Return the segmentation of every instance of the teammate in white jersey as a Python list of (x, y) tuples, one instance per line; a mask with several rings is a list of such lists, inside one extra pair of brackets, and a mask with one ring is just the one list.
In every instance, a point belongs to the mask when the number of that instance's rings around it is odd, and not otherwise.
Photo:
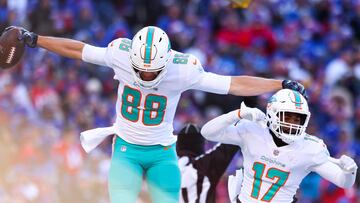
[[(288, 203), (292, 202), (295, 194), (303, 178), (312, 171), (342, 188), (349, 188), (354, 184), (356, 175), (357, 166), (353, 159), (345, 155), (338, 159), (331, 158), (325, 144), (319, 138), (306, 134), (305, 132), (310, 116), (307, 102), (302, 95), (295, 91), (284, 89), (279, 91), (270, 98), (267, 107), (266, 118), (260, 110), (252, 108), (247, 108), (243, 103), (239, 109), (220, 116), (210, 121), (202, 128), (201, 133), (207, 139), (228, 144), (235, 144), (240, 146), (244, 159), (243, 180), (238, 198), (242, 203), (259, 202), (265, 202)], [(258, 120), (256, 123), (249, 120)]]
[(222, 76), (204, 71), (202, 66), (197, 58), (191, 55), (182, 53), (172, 50), (168, 36), (164, 31), (156, 27), (150, 26), (142, 29), (131, 39), (120, 38), (113, 41), (105, 48), (95, 47), (76, 40), (41, 36), (23, 29), (20, 38), (30, 47), (38, 46), (63, 56), (76, 59), (95, 64), (112, 68), (115, 73), (115, 77), (119, 82), (116, 110), (116, 121), (113, 128), (117, 136), (114, 142), (114, 148), (109, 179), (110, 198), (112, 202), (121, 203), (135, 202), (141, 186), (142, 177), (144, 174), (147, 179), (153, 202), (164, 202), (168, 203), (177, 202), (179, 198), (180, 174), (177, 163), (174, 144), (176, 140), (173, 134), (173, 121), (175, 112), (181, 93), (189, 89), (195, 89), (220, 94), (229, 94), (245, 96), (257, 95), (285, 88), (292, 88), (304, 92), (303, 86), (293, 81), (284, 81), (245, 76)]

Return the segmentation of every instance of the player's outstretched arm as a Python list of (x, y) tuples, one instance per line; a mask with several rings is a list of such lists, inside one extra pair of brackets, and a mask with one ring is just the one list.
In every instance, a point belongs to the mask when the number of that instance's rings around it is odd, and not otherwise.
[(24, 41), (26, 45), (32, 48), (40, 47), (65, 57), (83, 60), (87, 62), (96, 64), (101, 65), (105, 65), (105, 59), (106, 48), (95, 47), (87, 44), (80, 41), (71, 39), (55, 37), (47, 36), (42, 36), (35, 33), (29, 31), (24, 28), (20, 27), (11, 26), (7, 28), (6, 27), (5, 31), (12, 29), (18, 29), (21, 31), (21, 35), (18, 38), (19, 41)]
[(82, 52), (85, 45), (83, 42), (75, 40), (64, 38), (52, 37), (46, 36), (42, 36), (38, 35), (37, 43), (37, 47), (38, 46), (47, 50), (55, 53), (65, 57), (76, 59), (82, 59)]
[(65, 57), (82, 60), (89, 63), (96, 64), (102, 66), (106, 66), (105, 57), (107, 48), (95, 47), (80, 41), (64, 38), (53, 37), (43, 36), (38, 36), (37, 45), (47, 50), (58, 54)]
[(5, 31), (13, 29), (19, 29), (21, 32), (20, 36), (18, 36), (18, 40), (20, 41), (24, 41), (27, 46), (33, 48), (37, 47), (38, 46), (55, 53), (65, 57), (76, 59), (82, 59), (82, 51), (85, 45), (83, 42), (75, 40), (63, 38), (54, 37), (46, 36), (41, 36), (33, 32), (31, 32), (22, 27), (11, 26), (7, 28), (6, 27)]
[(282, 89), (282, 80), (268, 79), (258, 77), (246, 76), (231, 76), (231, 81), (229, 93), (234, 95), (241, 96), (253, 96), (260, 95), (265, 93), (272, 92)]
[(352, 187), (355, 181), (357, 169), (358, 168), (354, 160), (346, 155), (342, 155), (340, 159), (335, 159), (330, 157), (327, 159), (329, 160), (324, 163), (313, 168), (313, 172), (314, 171), (324, 178), (338, 186), (342, 188), (348, 188)]
[(277, 91), (281, 89), (291, 89), (299, 92), (300, 93), (307, 99), (306, 91), (305, 90), (304, 86), (299, 83), (295, 81), (288, 80), (284, 80), (268, 79), (259, 77), (247, 76), (232, 76), (231, 81), (229, 93), (234, 95), (241, 96), (253, 96), (260, 95), (265, 93)]

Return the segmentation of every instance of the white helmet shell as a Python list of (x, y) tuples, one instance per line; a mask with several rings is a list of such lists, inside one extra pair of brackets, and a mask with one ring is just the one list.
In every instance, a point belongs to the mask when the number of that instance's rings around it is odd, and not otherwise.
[[(153, 26), (149, 26), (143, 28), (134, 35), (136, 36), (133, 37), (130, 49), (130, 59), (133, 69), (133, 75), (135, 80), (141, 87), (149, 89), (156, 87), (164, 77), (167, 71), (166, 69), (166, 65), (171, 55), (171, 48), (170, 41), (166, 33), (161, 29), (157, 27)], [(139, 71), (148, 72), (160, 72), (154, 80), (148, 81), (142, 80), (140, 76)]]
[[(266, 116), (267, 121), (270, 129), (275, 135), (286, 143), (290, 144), (303, 137), (309, 121), (311, 115), (309, 111), (308, 105), (306, 100), (299, 92), (288, 89), (282, 89), (272, 96), (268, 102)], [(296, 124), (290, 123), (285, 121), (285, 112), (296, 113), (302, 115), (302, 119), (301, 124)], [(288, 133), (283, 130), (284, 128), (289, 128)]]

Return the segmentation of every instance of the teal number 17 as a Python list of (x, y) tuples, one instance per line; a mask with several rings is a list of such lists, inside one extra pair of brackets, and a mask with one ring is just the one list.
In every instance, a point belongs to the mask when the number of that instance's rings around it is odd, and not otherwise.
[[(266, 177), (273, 180), (277, 177), (277, 181), (270, 186), (270, 187), (261, 199), (263, 201), (270, 202), (276, 194), (281, 187), (285, 184), (288, 178), (290, 172), (286, 172), (276, 168), (269, 168), (266, 173)], [(259, 198), (260, 190), (264, 172), (265, 170), (265, 164), (259, 162), (255, 162), (252, 169), (254, 172), (254, 180), (252, 190), (251, 197), (257, 199)]]

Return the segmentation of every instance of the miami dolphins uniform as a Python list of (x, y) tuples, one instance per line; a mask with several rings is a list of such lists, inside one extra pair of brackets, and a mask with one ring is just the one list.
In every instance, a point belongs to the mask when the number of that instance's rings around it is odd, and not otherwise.
[(243, 119), (239, 122), (238, 111), (234, 111), (217, 118), (216, 126), (212, 121), (212, 129), (224, 129), (211, 135), (202, 132), (205, 137), (210, 140), (228, 144), (235, 144), (240, 146), (244, 159), (243, 165), (244, 169), (243, 180), (240, 194), (238, 198), (242, 203), (263, 202), (289, 203), (293, 201), (293, 198), (303, 178), (312, 171), (318, 172), (314, 168), (328, 161), (329, 153), (325, 145), (322, 140), (310, 135), (305, 135), (303, 139), (293, 144), (281, 147), (277, 147), (273, 140), (269, 130), (265, 124), (260, 122), (254, 122)]
[[(199, 61), (196, 57), (171, 50), (171, 56), (167, 65), (167, 72), (160, 84), (155, 88), (149, 89), (143, 88), (134, 80), (129, 53), (131, 40), (124, 38), (119, 38), (110, 43), (107, 48), (101, 48), (85, 45), (82, 57), (85, 62), (111, 67), (115, 73), (115, 79), (119, 81), (116, 109), (116, 121), (113, 127), (116, 135), (109, 179), (109, 189), (112, 202), (135, 202), (140, 189), (143, 173), (146, 177), (153, 202), (159, 203), (164, 202), (169, 203), (178, 202), (180, 187), (180, 173), (178, 168), (175, 147), (176, 138), (173, 134), (173, 121), (176, 108), (182, 92), (191, 89), (195, 89), (218, 94), (227, 94), (230, 87), (231, 77), (205, 72)], [(152, 53), (144, 54), (151, 57)]]

